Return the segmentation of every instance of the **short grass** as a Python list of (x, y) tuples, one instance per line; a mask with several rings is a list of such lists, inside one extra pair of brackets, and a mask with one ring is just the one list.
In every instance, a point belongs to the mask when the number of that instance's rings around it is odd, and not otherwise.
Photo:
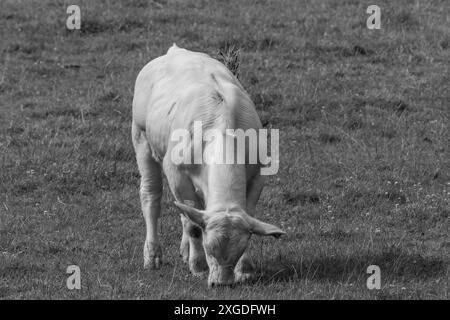
[[(0, 299), (32, 298), (203, 299), (449, 299), (450, 221), (450, 83), (450, 2), (445, 0), (376, 1), (381, 8), (382, 30), (366, 29), (366, 7), (374, 3), (365, 0), (269, 1), (130, 0), (124, 1), (32, 1), (2, 0), (0, 8)], [(280, 129), (280, 173), (270, 178), (258, 206), (261, 219), (282, 226), (288, 233), (283, 239), (253, 238), (251, 248), (260, 276), (254, 284), (208, 291), (205, 280), (192, 277), (177, 254), (182, 229), (169, 192), (164, 195), (161, 233), (165, 262), (160, 271), (143, 270), (142, 248), (145, 229), (138, 198), (139, 178), (130, 139), (131, 104), (134, 81), (139, 70), (150, 60), (166, 52), (174, 41), (180, 46), (216, 55), (228, 43), (241, 48), (239, 78), (254, 100), (265, 127)], [(70, 3), (81, 6), (82, 30), (73, 32), (65, 29), (66, 8)], [(66, 288), (66, 266), (74, 264), (81, 266), (82, 289), (71, 291)], [(381, 267), (382, 290), (368, 290), (366, 268), (373, 264)]]

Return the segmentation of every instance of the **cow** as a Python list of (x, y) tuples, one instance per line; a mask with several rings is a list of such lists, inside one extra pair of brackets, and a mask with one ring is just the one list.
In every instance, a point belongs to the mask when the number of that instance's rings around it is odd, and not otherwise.
[[(158, 237), (158, 221), (161, 211), (161, 200), (163, 188), (162, 172), (167, 179), (168, 185), (175, 199), (175, 204), (179, 209), (183, 231), (180, 248), (180, 253), (193, 275), (206, 275), (209, 268), (208, 286), (229, 285), (254, 279), (255, 271), (249, 255), (245, 252), (252, 234), (279, 237), (285, 233), (279, 228), (254, 218), (255, 208), (263, 187), (264, 177), (261, 173), (261, 163), (230, 164), (211, 161), (200, 163), (175, 163), (172, 158), (177, 142), (170, 137), (176, 130), (183, 129), (192, 134), (194, 122), (200, 121), (202, 129), (214, 129), (226, 136), (227, 129), (262, 129), (261, 123), (251, 99), (238, 80), (224, 64), (206, 54), (183, 49), (174, 44), (165, 54), (149, 62), (138, 74), (135, 85), (132, 109), (132, 140), (140, 176), (140, 201), (146, 225), (146, 236), (143, 253), (145, 268), (158, 269), (162, 263), (162, 250)], [(218, 155), (215, 139), (210, 141), (190, 142), (186, 146), (196, 152), (200, 151), (203, 158), (213, 160)]]

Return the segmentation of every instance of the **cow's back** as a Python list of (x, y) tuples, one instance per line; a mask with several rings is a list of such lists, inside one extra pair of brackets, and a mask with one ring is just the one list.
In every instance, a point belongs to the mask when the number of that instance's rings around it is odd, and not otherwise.
[[(133, 121), (146, 132), (147, 138), (156, 158), (161, 159), (166, 154), (171, 134), (175, 129), (185, 129), (190, 130), (194, 121), (200, 121), (209, 124), (216, 119), (227, 117), (233, 122), (229, 127), (246, 129), (250, 127), (261, 128), (260, 122), (250, 98), (239, 82), (223, 64), (203, 53), (192, 52), (178, 47), (174, 45), (168, 50), (167, 54), (153, 60), (144, 67), (139, 74), (136, 81), (133, 105)], [(241, 123), (233, 123), (235, 119), (239, 119)]]

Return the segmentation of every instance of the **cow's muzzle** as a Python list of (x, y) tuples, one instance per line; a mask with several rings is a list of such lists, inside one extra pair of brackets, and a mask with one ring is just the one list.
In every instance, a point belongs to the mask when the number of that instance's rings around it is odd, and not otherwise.
[(210, 274), (208, 280), (208, 287), (212, 288), (217, 287), (226, 286), (230, 286), (234, 285), (235, 281), (234, 280), (234, 272), (232, 267), (219, 267), (219, 268), (214, 271), (216, 272), (210, 272)]

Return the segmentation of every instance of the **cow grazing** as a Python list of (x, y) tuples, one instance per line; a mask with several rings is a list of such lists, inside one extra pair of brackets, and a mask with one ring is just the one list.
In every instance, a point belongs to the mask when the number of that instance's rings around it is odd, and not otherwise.
[[(136, 80), (133, 104), (132, 139), (141, 178), (140, 195), (142, 209), (146, 224), (146, 238), (144, 246), (144, 267), (159, 268), (162, 262), (162, 252), (157, 233), (161, 207), (162, 185), (162, 171), (166, 177), (177, 207), (182, 210), (181, 219), (183, 230), (180, 252), (193, 274), (200, 275), (209, 269), (208, 286), (227, 285), (248, 280), (254, 277), (253, 265), (245, 251), (252, 234), (280, 237), (284, 232), (277, 227), (254, 218), (255, 208), (263, 187), (263, 177), (260, 173), (261, 164), (221, 164), (212, 162), (197, 164), (173, 163), (172, 152), (177, 142), (170, 137), (176, 129), (184, 129), (192, 133), (195, 121), (201, 121), (202, 129), (214, 129), (226, 136), (226, 129), (260, 130), (262, 126), (252, 101), (237, 79), (223, 64), (203, 53), (192, 52), (178, 47), (174, 44), (166, 54), (151, 61), (141, 70)], [(218, 154), (218, 138), (210, 141), (201, 141), (202, 146), (190, 141), (184, 150), (201, 150), (203, 158), (213, 160)]]

